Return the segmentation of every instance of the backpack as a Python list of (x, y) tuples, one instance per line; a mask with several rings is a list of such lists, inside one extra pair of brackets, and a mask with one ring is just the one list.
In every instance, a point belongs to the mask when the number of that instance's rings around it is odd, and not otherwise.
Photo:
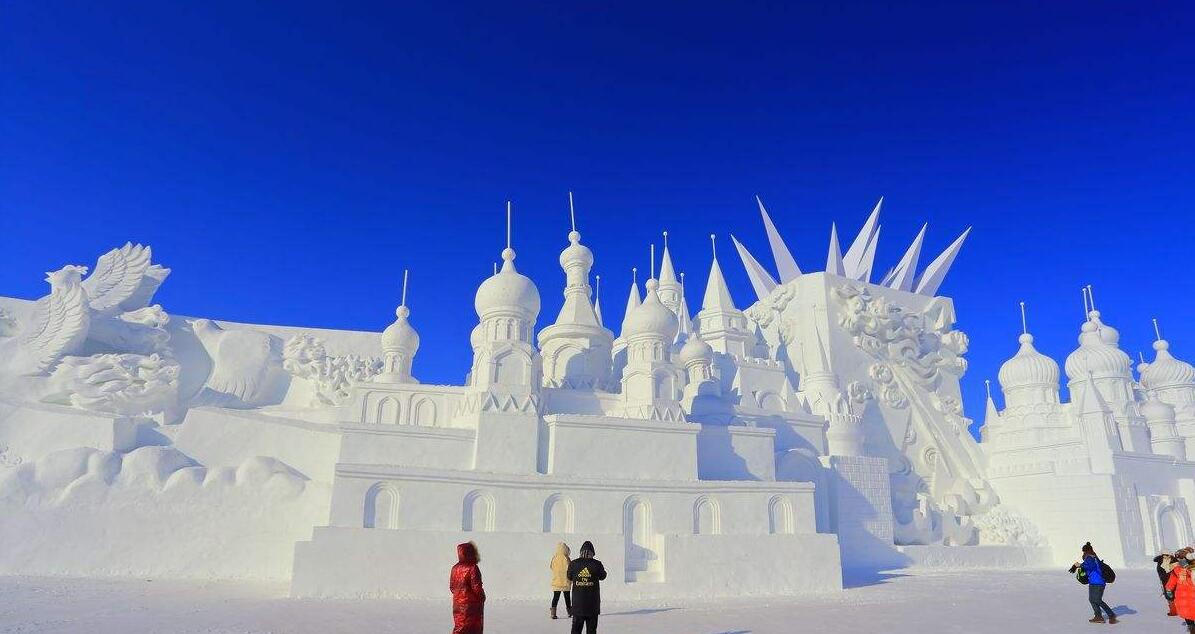
[(1114, 583), (1116, 576), (1115, 571), (1107, 564), (1101, 560), (1098, 560), (1100, 572), (1106, 583), (1110, 584)]

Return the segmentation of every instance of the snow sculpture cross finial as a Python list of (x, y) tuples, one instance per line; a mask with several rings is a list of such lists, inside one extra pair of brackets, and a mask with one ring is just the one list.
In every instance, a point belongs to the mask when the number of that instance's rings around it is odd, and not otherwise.
[(406, 306), (406, 302), (408, 285), (408, 277), (409, 271), (408, 269), (404, 269), (402, 290), (400, 306)]
[(1085, 320), (1089, 322), (1091, 318), (1090, 313), (1091, 309), (1092, 310), (1089, 304), (1088, 293), (1088, 287), (1084, 286), (1081, 290), (1083, 296), (1084, 308), (1084, 312)]
[(653, 242), (650, 246), (650, 275), (649, 279), (655, 279), (655, 265), (654, 261), (655, 253), (655, 246)]
[(569, 205), (570, 221), (571, 231), (576, 232), (575, 213), (573, 197), (573, 191), (568, 192)]
[(507, 200), (506, 203), (506, 248), (511, 249), (511, 201)]
[(637, 267), (632, 267), (633, 280), (633, 284), (637, 284)]
[(711, 241), (711, 248), (714, 260), (716, 260), (716, 243), (715, 234), (711, 233), (709, 237)]
[(662, 233), (664, 244), (664, 249), (667, 250), (668, 248), (668, 231), (666, 230), (662, 232)]
[(1097, 310), (1094, 300), (1093, 287), (1089, 284), (1085, 286), (1090, 302), (1090, 309), (1093, 311)]
[(1023, 334), (1028, 334), (1027, 325), (1025, 302), (1021, 301), (1019, 303), (1021, 315), (1022, 326), (1022, 330)]

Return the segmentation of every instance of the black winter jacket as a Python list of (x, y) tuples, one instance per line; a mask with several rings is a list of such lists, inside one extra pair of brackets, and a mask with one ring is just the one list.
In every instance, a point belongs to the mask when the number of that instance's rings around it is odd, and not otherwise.
[(602, 562), (596, 559), (586, 557), (575, 559), (570, 563), (567, 573), (567, 577), (572, 583), (572, 614), (576, 617), (594, 617), (600, 615), (600, 581), (605, 579), (607, 574)]

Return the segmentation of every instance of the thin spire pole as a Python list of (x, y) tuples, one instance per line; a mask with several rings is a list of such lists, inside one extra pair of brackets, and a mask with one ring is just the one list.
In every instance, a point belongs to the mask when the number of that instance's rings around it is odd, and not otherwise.
[(1162, 338), (1160, 334), (1160, 329), (1159, 324), (1157, 318), (1153, 318), (1152, 321), (1156, 336), (1156, 340), (1161, 340)]
[(1091, 310), (1098, 310), (1094, 301), (1093, 286), (1089, 284), (1086, 287), (1091, 306)]
[(493, 273), (495, 276), (498, 272), (498, 266), (496, 262), (494, 262), (493, 265)]
[(991, 391), (990, 387), (991, 383), (990, 379), (985, 379), (985, 387), (988, 399), (991, 399)]
[(1145, 360), (1142, 352), (1138, 350), (1138, 354), (1140, 363), (1145, 363)]
[(570, 218), (571, 230), (575, 232), (576, 230), (575, 217), (575, 213), (573, 197), (573, 191), (568, 191), (569, 206)]
[(637, 267), (632, 267), (633, 279), (633, 284), (637, 284)]
[(664, 244), (664, 249), (667, 250), (668, 248), (668, 231), (666, 230), (662, 232)]
[(712, 254), (714, 259), (716, 260), (716, 245), (715, 234), (710, 233), (710, 236)]
[(511, 201), (506, 201), (506, 248), (511, 248)]
[(1023, 334), (1028, 334), (1027, 326), (1026, 309), (1026, 305), (1024, 301), (1019, 302), (1021, 317)]
[(1087, 287), (1083, 286), (1081, 290), (1083, 296), (1084, 310), (1084, 316), (1086, 321), (1090, 321), (1090, 314), (1091, 309), (1089, 305), (1088, 300)]
[(406, 302), (408, 283), (408, 278), (409, 270), (404, 268), (403, 283), (401, 299), (401, 306), (406, 306)]
[(595, 288), (595, 298), (600, 298), (600, 274), (594, 276), (596, 281)]
[(649, 279), (655, 279), (655, 264), (654, 260), (655, 254), (655, 246), (653, 242), (650, 246), (650, 275)]

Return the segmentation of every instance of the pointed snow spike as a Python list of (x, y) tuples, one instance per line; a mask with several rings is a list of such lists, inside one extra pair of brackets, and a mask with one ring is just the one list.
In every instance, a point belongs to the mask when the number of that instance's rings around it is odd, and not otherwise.
[(756, 200), (761, 213), (770, 246), (780, 279), (782, 283), (788, 282), (800, 276), (801, 272), (791, 253), (778, 232), (758, 194)]
[(835, 224), (832, 223), (830, 240), (825, 271), (827, 273), (841, 276), (845, 275), (844, 265)]
[[(845, 276), (858, 280), (864, 278), (863, 264), (868, 250), (878, 229), (878, 218), (884, 198), (881, 197), (843, 258)], [(874, 254), (874, 247), (871, 252)]]
[(888, 270), (885, 274), (881, 280), (879, 284), (882, 286), (889, 286), (892, 281), (895, 277), (897, 273), (898, 269), (894, 267)]
[(778, 284), (762, 266), (735, 237), (731, 235), (732, 241), (748, 275), (750, 281), (758, 299), (762, 300), (767, 297)]
[(854, 279), (864, 282), (870, 282), (878, 242), (882, 226), (877, 226), (871, 241), (868, 245), (857, 271), (857, 275)]
[(671, 284), (677, 284), (677, 278), (668, 246), (665, 238), (665, 242), (658, 281), (661, 286), (665, 286)]
[(595, 290), (594, 301), (594, 310), (597, 321), (600, 326), (604, 326), (604, 323), (602, 313), (600, 297), (600, 275), (597, 279), (597, 289)]
[(928, 265), (918, 280), (916, 287), (916, 292), (924, 295), (933, 296), (937, 294), (939, 288), (972, 228), (968, 227), (957, 239), (932, 262)]
[(703, 300), (702, 311), (712, 310), (717, 311), (737, 311), (716, 257), (712, 262), (711, 268)]
[(985, 419), (983, 423), (986, 427), (999, 422), (999, 413), (990, 393), (989, 393), (986, 400)]
[(636, 282), (632, 282), (630, 289), (625, 313), (623, 323), (623, 329), (625, 329), (626, 322), (630, 317), (632, 312), (641, 304), (641, 300), (638, 287)]
[(921, 229), (897, 266), (891, 282), (883, 284), (894, 289), (905, 291), (912, 291), (915, 280), (915, 275), (921, 249), (928, 225), (926, 222)]

